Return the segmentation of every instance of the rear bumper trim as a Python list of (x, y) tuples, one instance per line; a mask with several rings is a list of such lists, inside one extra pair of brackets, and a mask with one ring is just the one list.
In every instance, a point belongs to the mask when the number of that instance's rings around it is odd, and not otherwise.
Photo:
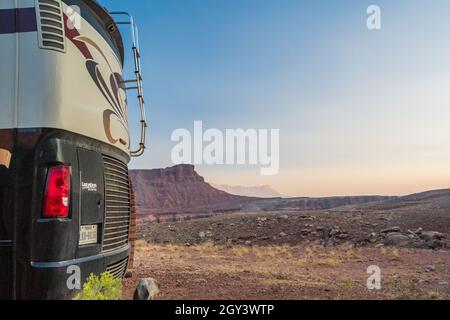
[(60, 268), (75, 265), (81, 264), (87, 262), (98, 260), (112, 256), (120, 254), (129, 250), (130, 246), (128, 245), (124, 247), (116, 250), (103, 253), (93, 256), (70, 260), (55, 262), (31, 262), (31, 266), (34, 268), (44, 269), (53, 268)]

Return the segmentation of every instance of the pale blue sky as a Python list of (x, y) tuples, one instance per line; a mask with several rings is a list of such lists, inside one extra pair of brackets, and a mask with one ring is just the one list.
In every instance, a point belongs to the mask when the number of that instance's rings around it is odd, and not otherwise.
[[(424, 1), (412, 0), (382, 1), (346, 0), (341, 1), (309, 0), (100, 0), (111, 10), (126, 10), (133, 14), (140, 28), (144, 75), (150, 125), (149, 148), (145, 156), (132, 162), (133, 168), (152, 168), (170, 166), (171, 134), (175, 128), (192, 129), (194, 120), (202, 120), (207, 128), (277, 128), (281, 130), (281, 166), (279, 176), (260, 177), (258, 167), (198, 167), (199, 171), (211, 182), (235, 185), (271, 185), (280, 192), (289, 195), (400, 194), (428, 189), (450, 187), (450, 21), (450, 3), (445, 0)], [(382, 12), (382, 31), (369, 31), (366, 27), (366, 9), (371, 4), (380, 5)], [(134, 111), (131, 120), (137, 121)]]

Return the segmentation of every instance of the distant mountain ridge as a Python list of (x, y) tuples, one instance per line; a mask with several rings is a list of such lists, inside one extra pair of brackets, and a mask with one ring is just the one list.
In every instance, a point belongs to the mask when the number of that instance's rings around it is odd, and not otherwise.
[(217, 189), (210, 184), (206, 183), (204, 178), (197, 173), (193, 165), (178, 165), (170, 168), (147, 170), (130, 170), (130, 176), (135, 194), (137, 214), (149, 215), (158, 217), (171, 215), (174, 217), (178, 215), (189, 215), (193, 217), (207, 214), (246, 210), (250, 211), (293, 210), (299, 211), (306, 210), (317, 210), (328, 209), (350, 205), (359, 205), (369, 203), (378, 203), (383, 201), (395, 199), (397, 197), (368, 196), (315, 198), (265, 198), (234, 195)]
[(433, 208), (438, 210), (443, 209), (450, 209), (450, 189), (443, 189), (439, 190), (432, 190), (413, 194), (394, 198), (390, 200), (379, 203), (368, 203), (363, 206), (364, 209), (369, 208), (373, 209), (376, 208), (384, 210), (389, 209), (395, 209), (404, 208), (409, 210), (413, 210), (413, 208), (422, 208), (422, 209), (426, 207), (430, 209)]
[(242, 196), (252, 197), (267, 198), (280, 198), (285, 197), (277, 192), (270, 186), (255, 186), (251, 187), (243, 186), (238, 186), (222, 185), (211, 183), (212, 186), (217, 189), (226, 192), (230, 194)]
[(439, 190), (432, 190), (413, 194), (401, 197), (399, 197), (403, 200), (415, 201), (433, 199), (433, 198), (450, 197), (450, 189), (441, 189)]

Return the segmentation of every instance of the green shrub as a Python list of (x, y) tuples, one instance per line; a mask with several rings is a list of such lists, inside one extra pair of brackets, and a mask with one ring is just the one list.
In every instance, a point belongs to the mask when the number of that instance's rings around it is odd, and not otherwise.
[(122, 290), (122, 281), (113, 277), (109, 272), (104, 272), (100, 276), (96, 276), (93, 274), (90, 275), (87, 281), (83, 286), (83, 290), (75, 296), (74, 300), (118, 300), (121, 298)]

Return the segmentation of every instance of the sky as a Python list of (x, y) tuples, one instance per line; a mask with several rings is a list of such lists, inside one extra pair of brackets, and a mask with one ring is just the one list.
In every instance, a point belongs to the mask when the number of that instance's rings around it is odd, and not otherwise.
[[(415, 0), (382, 1), (348, 0), (337, 1), (321, 0), (100, 0), (110, 11), (125, 10), (133, 15), (139, 27), (145, 91), (150, 128), (148, 148), (145, 155), (132, 161), (131, 168), (151, 169), (172, 166), (171, 151), (176, 143), (170, 140), (173, 131), (181, 127), (193, 131), (194, 121), (201, 120), (205, 128), (230, 129), (237, 128), (280, 129), (280, 168), (277, 175), (262, 176), (258, 165), (201, 165), (196, 168), (210, 183), (246, 186), (270, 185), (281, 194), (289, 196), (382, 195), (401, 195), (428, 190), (450, 187), (450, 19), (450, 3), (446, 0), (423, 1)], [(371, 31), (366, 27), (367, 7), (373, 3), (381, 8), (381, 30)], [(130, 105), (132, 132), (133, 141), (137, 142), (138, 132), (136, 107)]]

